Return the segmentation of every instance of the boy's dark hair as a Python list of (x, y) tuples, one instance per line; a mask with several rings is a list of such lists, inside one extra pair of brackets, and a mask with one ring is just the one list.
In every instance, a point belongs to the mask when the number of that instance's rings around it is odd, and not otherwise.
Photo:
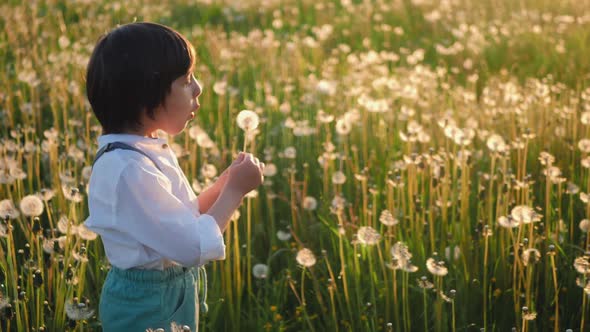
[(172, 82), (192, 69), (195, 59), (194, 50), (189, 41), (174, 29), (159, 24), (142, 22), (123, 25), (100, 37), (90, 58), (86, 75), (86, 84), (87, 96), (95, 114), (102, 126), (104, 134), (120, 133), (130, 129), (139, 129), (141, 112), (145, 108), (149, 117), (153, 118), (154, 109), (163, 103), (166, 96), (170, 91)]

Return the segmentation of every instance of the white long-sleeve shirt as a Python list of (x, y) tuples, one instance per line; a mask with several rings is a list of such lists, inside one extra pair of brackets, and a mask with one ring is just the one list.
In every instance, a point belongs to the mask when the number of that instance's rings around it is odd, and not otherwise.
[(89, 216), (84, 225), (101, 236), (108, 260), (111, 264), (122, 269), (137, 268), (161, 270), (175, 264), (189, 267), (202, 265), (209, 261), (225, 259), (225, 245), (221, 231), (212, 215), (200, 214), (197, 197), (181, 169), (174, 153), (167, 143), (166, 139), (127, 134), (109, 134), (98, 137), (99, 149), (111, 142), (122, 142), (140, 149), (151, 157), (162, 171), (158, 170), (152, 161), (136, 151), (117, 149), (104, 153), (95, 164), (90, 177), (88, 198)]

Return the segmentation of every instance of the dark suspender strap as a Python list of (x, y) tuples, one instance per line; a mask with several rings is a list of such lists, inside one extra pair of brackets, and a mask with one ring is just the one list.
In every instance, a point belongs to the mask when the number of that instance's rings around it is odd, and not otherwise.
[(98, 151), (93, 163), (93, 166), (96, 162), (104, 153), (117, 149), (131, 150), (140, 153), (152, 161), (156, 168), (162, 172), (162, 170), (154, 160), (147, 154), (141, 150), (130, 145), (120, 142), (111, 142), (113, 143), (109, 143), (102, 148)]

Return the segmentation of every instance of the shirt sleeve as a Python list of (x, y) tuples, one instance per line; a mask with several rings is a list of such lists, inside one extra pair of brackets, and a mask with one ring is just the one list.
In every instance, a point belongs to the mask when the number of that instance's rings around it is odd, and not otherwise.
[(159, 253), (164, 257), (177, 262), (184, 266), (195, 266), (205, 264), (207, 261), (225, 259), (225, 246), (223, 236), (219, 227), (212, 216), (205, 214), (197, 216), (172, 193), (170, 181), (153, 166), (134, 162), (130, 162), (122, 172), (117, 185), (117, 197), (114, 209), (118, 229), (127, 233), (143, 245), (150, 248)]

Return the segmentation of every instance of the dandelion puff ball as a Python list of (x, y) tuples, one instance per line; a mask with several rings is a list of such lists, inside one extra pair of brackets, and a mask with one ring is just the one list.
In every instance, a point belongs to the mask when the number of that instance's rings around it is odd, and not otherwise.
[(306, 248), (302, 248), (297, 254), (296, 259), (299, 264), (305, 267), (310, 267), (316, 264), (316, 258), (315, 256), (311, 250)]
[(254, 264), (252, 272), (254, 276), (255, 277), (259, 279), (266, 279), (268, 276), (269, 271), (269, 267), (267, 265), (263, 264)]
[(369, 226), (363, 226), (359, 228), (357, 235), (358, 241), (363, 244), (368, 245), (374, 245), (378, 244), (379, 240), (381, 239), (381, 235), (373, 228)]
[(13, 202), (9, 199), (5, 199), (1, 201), (0, 202), (0, 216), (2, 219), (6, 218), (15, 219), (19, 217), (20, 216), (20, 212), (15, 208)]
[(237, 119), (237, 123), (240, 128), (246, 132), (251, 131), (257, 128), (259, 124), (259, 119), (258, 115), (254, 112), (250, 110), (243, 110), (238, 114)]
[(577, 272), (582, 274), (586, 274), (590, 273), (590, 257), (586, 256), (582, 256), (576, 258), (573, 265), (575, 269)]
[(308, 196), (306, 196), (303, 201), (302, 204), (303, 208), (308, 211), (312, 211), (316, 209), (317, 207), (317, 201), (314, 197)]
[(588, 219), (584, 219), (579, 223), (579, 227), (582, 232), (586, 233), (590, 232), (590, 221)]
[(427, 258), (426, 266), (429, 272), (437, 276), (445, 276), (448, 274), (448, 270), (444, 264), (444, 261), (438, 261), (433, 258), (429, 258), (428, 260)]
[(39, 197), (35, 195), (29, 195), (24, 197), (20, 202), (20, 209), (25, 216), (32, 217), (38, 217), (43, 213), (44, 209), (43, 201)]
[(276, 234), (278, 239), (282, 241), (287, 241), (291, 239), (291, 233), (287, 231), (282, 230), (278, 230)]
[(379, 220), (381, 223), (387, 226), (393, 226), (399, 223), (399, 220), (395, 218), (389, 210), (383, 210), (380, 215)]

